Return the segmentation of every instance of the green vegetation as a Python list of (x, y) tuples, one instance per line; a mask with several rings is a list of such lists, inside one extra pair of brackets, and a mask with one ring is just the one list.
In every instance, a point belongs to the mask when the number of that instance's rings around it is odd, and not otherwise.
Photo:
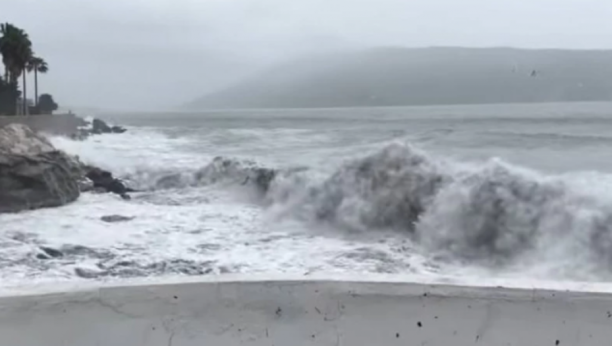
[[(46, 61), (41, 58), (34, 56), (28, 61), (27, 70), (29, 72), (34, 72), (35, 90), (35, 104), (41, 109), (42, 109), (39, 104), (40, 101), (38, 95), (38, 73), (44, 74), (48, 72), (48, 65)], [(57, 104), (55, 108), (53, 110), (57, 109)]]
[[(4, 67), (4, 78), (0, 78), (0, 114), (49, 114), (58, 108), (51, 95), (43, 93), (45, 104), (41, 105), (38, 95), (38, 73), (44, 73), (48, 72), (49, 68), (45, 60), (35, 55), (32, 42), (29, 36), (24, 30), (9, 23), (0, 24), (0, 53)], [(33, 72), (34, 74), (35, 92), (35, 98), (33, 103), (27, 99), (27, 74)], [(19, 80), (21, 76), (22, 87), (19, 91)]]
[(42, 94), (41, 96), (40, 94), (39, 102), (37, 106), (38, 109), (40, 114), (50, 114), (54, 111), (58, 109), (58, 104), (54, 102), (53, 97), (49, 94)]
[(0, 77), (0, 115), (14, 114), (17, 106), (17, 103), (21, 93), (18, 89), (16, 84), (12, 84)]

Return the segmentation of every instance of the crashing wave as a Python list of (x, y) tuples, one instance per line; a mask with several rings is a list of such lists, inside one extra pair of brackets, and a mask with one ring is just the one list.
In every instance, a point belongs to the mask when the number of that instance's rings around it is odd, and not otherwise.
[(409, 146), (393, 144), (373, 154), (344, 164), (335, 173), (321, 181), (310, 181), (307, 176), (276, 178), (272, 184), (268, 196), (276, 206), (283, 206), (285, 213), (312, 220), (322, 221), (353, 230), (389, 229), (404, 232), (425, 249), (443, 254), (452, 259), (491, 266), (508, 265), (529, 258), (533, 261), (545, 260), (551, 256), (564, 256), (599, 269), (612, 269), (612, 205), (594, 195), (583, 193), (572, 187), (570, 182), (560, 177), (546, 177), (494, 160), (479, 166), (460, 165), (435, 159)]
[(612, 204), (594, 194), (575, 188), (567, 177), (544, 176), (495, 160), (479, 165), (468, 165), (435, 158), (408, 145), (393, 144), (371, 154), (342, 164), (329, 176), (314, 169), (275, 169), (262, 167), (253, 162), (218, 157), (200, 169), (189, 172), (138, 172), (129, 178), (150, 190), (185, 188), (216, 184), (244, 185), (256, 189), (267, 206), (278, 214), (313, 222), (323, 222), (341, 229), (363, 232), (381, 230), (391, 230), (404, 233), (423, 249), (449, 259), (495, 267), (512, 265), (519, 262), (556, 261), (560, 259), (588, 265), (584, 270), (603, 270), (609, 272), (612, 267)]
[(259, 167), (255, 162), (249, 161), (243, 161), (220, 157), (216, 157), (210, 163), (195, 171), (187, 172), (156, 171), (144, 170), (138, 171), (127, 176), (125, 179), (131, 182), (138, 190), (151, 191), (184, 188), (211, 185), (221, 183), (234, 183), (256, 187), (260, 192), (264, 193), (268, 191), (271, 183), (277, 174), (277, 170), (268, 168)]
[(280, 181), (276, 179), (268, 196), (274, 203), (291, 205), (294, 212), (311, 219), (321, 220), (342, 225), (352, 229), (365, 230), (373, 228), (390, 228), (412, 232), (420, 216), (426, 209), (437, 192), (450, 177), (444, 174), (438, 164), (428, 159), (426, 155), (410, 147), (398, 145), (391, 145), (376, 153), (361, 159), (349, 162), (342, 166), (331, 176), (315, 184), (290, 176)]

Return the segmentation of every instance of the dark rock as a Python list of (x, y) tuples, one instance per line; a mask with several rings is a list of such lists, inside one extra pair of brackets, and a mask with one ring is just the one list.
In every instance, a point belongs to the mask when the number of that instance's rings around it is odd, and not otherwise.
[(81, 179), (77, 181), (77, 182), (79, 186), (79, 190), (82, 192), (91, 192), (95, 190), (93, 182), (89, 179), (85, 177)]
[(112, 133), (112, 129), (108, 124), (101, 120), (96, 118), (97, 119), (93, 119), (91, 133), (95, 134), (99, 134)]
[(124, 128), (120, 126), (112, 126), (111, 128), (111, 132), (114, 133), (125, 133), (127, 130)]
[(51, 257), (45, 254), (41, 253), (40, 253), (36, 255), (36, 258), (42, 260), (46, 260), (51, 259)]
[(0, 212), (11, 212), (48, 207), (60, 206), (76, 200), (80, 193), (77, 181), (82, 172), (78, 159), (55, 149), (45, 137), (36, 133), (26, 126), (21, 124), (10, 124), (0, 128)]
[(65, 153), (58, 151), (53, 151), (30, 155), (19, 155), (0, 153), (0, 213), (13, 212), (40, 208), (61, 206), (76, 200), (80, 194), (79, 187), (73, 172), (73, 161)]
[(123, 133), (127, 131), (124, 127), (118, 126), (111, 126), (102, 120), (97, 118), (92, 121), (91, 125), (91, 129), (80, 129), (78, 133), (73, 136), (76, 139), (82, 139), (86, 138), (90, 135), (95, 134), (97, 135), (102, 134), (109, 134), (113, 133), (118, 134)]
[(118, 215), (107, 215), (109, 216), (105, 216), (101, 217), (101, 220), (108, 223), (113, 223), (130, 221), (134, 219), (136, 217), (130, 217)]
[(130, 192), (135, 192), (135, 190), (128, 187), (122, 182), (120, 180), (113, 177), (112, 173), (109, 172), (96, 167), (88, 166), (84, 166), (85, 173), (85, 177), (90, 180), (93, 184), (93, 189), (96, 191), (104, 191), (114, 193), (120, 195), (124, 199), (130, 200), (130, 197), (126, 194)]
[(53, 248), (40, 246), (42, 247), (39, 248), (45, 253), (43, 254), (51, 258), (60, 258), (64, 256), (64, 254), (59, 250)]

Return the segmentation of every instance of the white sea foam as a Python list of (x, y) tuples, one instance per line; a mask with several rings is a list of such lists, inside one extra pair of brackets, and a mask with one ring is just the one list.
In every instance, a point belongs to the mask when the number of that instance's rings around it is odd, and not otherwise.
[[(126, 201), (111, 195), (83, 194), (78, 202), (64, 207), (0, 216), (0, 279), (4, 285), (25, 281), (78, 280), (89, 278), (108, 280), (134, 276), (179, 275), (232, 272), (295, 272), (307, 275), (319, 272), (367, 272), (407, 274), (427, 280), (509, 280), (529, 287), (536, 278), (608, 281), (612, 263), (612, 179), (607, 173), (589, 172), (547, 175), (494, 159), (479, 163), (452, 160), (425, 152), (408, 145), (380, 140), (334, 146), (336, 132), (287, 129), (232, 129), (176, 136), (145, 128), (130, 128), (126, 134), (95, 136), (82, 142), (52, 137), (53, 145), (147, 189)], [(255, 159), (255, 163), (279, 170), (264, 196), (253, 195), (251, 185), (243, 183), (252, 173), (250, 166), (242, 163), (245, 158)], [(114, 214), (135, 217), (131, 222), (106, 224), (99, 217)], [(46, 246), (64, 252), (61, 258), (39, 259)], [(220, 155), (230, 158), (228, 165), (210, 166), (213, 158)], [(160, 179), (178, 175), (178, 185), (160, 185)]]

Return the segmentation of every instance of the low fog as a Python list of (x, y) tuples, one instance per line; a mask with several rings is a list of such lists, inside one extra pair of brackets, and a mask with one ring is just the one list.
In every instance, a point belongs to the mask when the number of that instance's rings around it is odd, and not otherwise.
[(46, 59), (50, 66), (50, 73), (40, 78), (40, 90), (52, 93), (63, 108), (119, 110), (159, 110), (178, 107), (211, 92), (224, 89), (279, 64), (312, 55), (359, 50), (380, 47), (420, 47), (435, 46), (609, 49), (612, 45), (609, 35), (612, 30), (612, 2), (605, 0), (535, 0), (522, 2), (511, 0), (368, 0), (171, 0), (60, 0), (52, 1), (30, 0), (0, 0), (0, 21), (13, 23), (25, 29), (30, 34), (36, 53)]

